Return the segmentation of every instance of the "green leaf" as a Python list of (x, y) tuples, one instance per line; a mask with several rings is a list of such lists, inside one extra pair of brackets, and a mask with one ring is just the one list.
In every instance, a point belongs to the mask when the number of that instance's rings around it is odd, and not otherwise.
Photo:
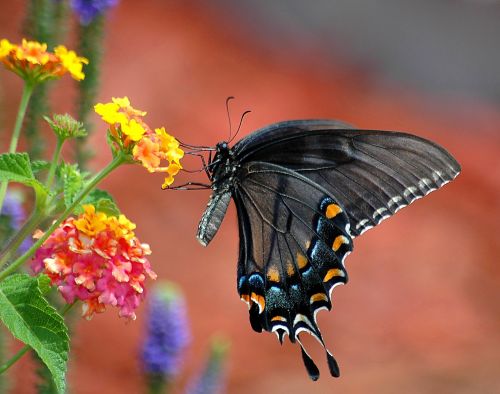
[(113, 200), (107, 199), (101, 199), (97, 202), (96, 207), (96, 211), (105, 213), (108, 216), (114, 216), (116, 217), (120, 215), (120, 213), (119, 209)]
[(35, 191), (38, 201), (44, 201), (48, 195), (48, 191), (44, 185), (34, 178), (29, 157), (27, 153), (5, 153), (0, 155), (0, 181), (5, 181), (10, 182), (10, 181), (22, 183), (33, 188)]
[(43, 295), (47, 294), (51, 289), (51, 281), (49, 277), (46, 275), (42, 274), (37, 277), (38, 279), (38, 286), (40, 290)]
[(40, 172), (40, 171), (49, 169), (51, 163), (43, 160), (36, 160), (32, 162), (31, 163), (31, 168), (34, 174), (35, 173)]
[(37, 380), (36, 385), (36, 394), (54, 394), (58, 392), (53, 380), (51, 373), (41, 359), (34, 353), (32, 353), (33, 359), (35, 361), (36, 369)]
[(0, 155), (0, 181), (13, 181), (28, 184), (35, 179), (32, 171), (29, 157), (27, 153), (5, 153)]
[(94, 203), (101, 199), (107, 199), (113, 201), (114, 201), (112, 195), (108, 192), (104, 190), (95, 188), (97, 189), (92, 190), (84, 200), (85, 202), (90, 203)]
[(42, 295), (40, 288), (46, 289), (46, 279), (33, 277), (26, 274), (12, 274), (0, 283), (0, 318), (15, 337), (33, 348), (51, 372), (56, 386), (59, 393), (65, 393), (65, 376), (67, 368), (69, 345), (68, 330), (63, 319)]
[[(86, 198), (82, 201), (82, 205), (89, 204), (95, 205), (96, 211), (104, 213), (109, 216), (119, 216), (121, 212), (120, 211), (112, 196), (107, 192), (103, 190), (99, 189), (95, 189), (89, 193)], [(76, 212), (79, 213), (83, 212), (83, 210), (80, 206)]]
[(62, 163), (59, 168), (59, 177), (62, 184), (63, 191), (64, 195), (64, 200), (66, 207), (69, 207), (73, 202), (83, 188), (84, 186), (84, 177), (78, 168), (79, 167), (75, 164)]

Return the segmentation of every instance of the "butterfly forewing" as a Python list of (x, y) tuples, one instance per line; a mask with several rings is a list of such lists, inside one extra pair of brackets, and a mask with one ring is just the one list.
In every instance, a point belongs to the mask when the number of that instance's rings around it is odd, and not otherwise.
[(430, 141), (409, 134), (393, 132), (346, 129), (339, 129), (339, 122), (319, 121), (291, 121), (277, 124), (249, 136), (236, 145), (234, 149), (245, 160), (261, 160), (280, 165), (298, 172), (326, 188), (345, 208), (350, 219), (353, 236), (359, 235), (415, 200), (442, 186), (456, 177), (460, 171), (460, 166), (446, 150)]

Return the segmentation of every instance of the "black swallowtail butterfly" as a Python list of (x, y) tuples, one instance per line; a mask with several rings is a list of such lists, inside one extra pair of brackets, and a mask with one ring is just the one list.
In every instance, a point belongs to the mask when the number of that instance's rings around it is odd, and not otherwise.
[(312, 359), (305, 350), (298, 333), (307, 332), (317, 339), (325, 349), (331, 376), (339, 377), (339, 368), (333, 356), (326, 348), (316, 320), (317, 311), (331, 308), (331, 291), (337, 285), (346, 283), (348, 278), (344, 265), (345, 258), (353, 250), (353, 239), (416, 200), (439, 188), (459, 175), (460, 165), (446, 150), (430, 141), (405, 133), (354, 129), (342, 122), (325, 120), (299, 120), (272, 124), (249, 135), (230, 147), (227, 142), (217, 143), (215, 156), (205, 168), (211, 182), (212, 195), (199, 224), (197, 239), (206, 246), (217, 233), (232, 197), (237, 209), (240, 243), (237, 270), (237, 289), (242, 300), (248, 304), (251, 327), (258, 332), (264, 330), (275, 333), (282, 344), (285, 333), (292, 342), (298, 342), (301, 347), (303, 362), (311, 379), (318, 379), (319, 371)]

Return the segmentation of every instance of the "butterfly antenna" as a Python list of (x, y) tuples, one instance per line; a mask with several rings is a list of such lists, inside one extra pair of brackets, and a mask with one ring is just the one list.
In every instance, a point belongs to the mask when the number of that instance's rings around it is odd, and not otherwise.
[(229, 125), (229, 140), (231, 140), (232, 131), (232, 127), (230, 114), (229, 107), (229, 102), (234, 99), (234, 96), (231, 96), (227, 97), (225, 105), (226, 105), (226, 111), (228, 119)]
[(178, 141), (180, 146), (187, 149), (191, 149), (195, 152), (202, 151), (214, 151), (217, 149), (216, 148), (208, 146), (201, 146), (189, 144), (185, 143), (178, 138), (175, 139)]
[(237, 131), (236, 131), (235, 135), (231, 138), (230, 139), (228, 142), (231, 142), (238, 134), (240, 130), (244, 117), (249, 113), (251, 113), (251, 111), (250, 110), (246, 110), (241, 116)]

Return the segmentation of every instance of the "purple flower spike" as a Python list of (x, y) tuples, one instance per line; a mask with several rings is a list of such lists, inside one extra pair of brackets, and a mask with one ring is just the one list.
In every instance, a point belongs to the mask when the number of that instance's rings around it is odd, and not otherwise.
[[(22, 203), (22, 196), (17, 193), (8, 191), (5, 198), (0, 215), (0, 240), (8, 240), (16, 231), (20, 229), (26, 218), (26, 215)], [(28, 250), (31, 245), (31, 239), (28, 238), (23, 241), (18, 250), (18, 254), (21, 254)]]
[(117, 5), (119, 0), (71, 0), (71, 6), (74, 11), (78, 14), (81, 24), (88, 25), (96, 16), (103, 14), (107, 10)]
[(184, 300), (181, 295), (172, 284), (165, 283), (154, 288), (150, 296), (146, 338), (143, 346), (142, 353), (143, 370), (147, 374), (156, 376), (168, 380), (178, 374), (184, 350), (190, 341), (190, 336), (186, 310)]
[(10, 219), (11, 229), (15, 230), (19, 229), (26, 217), (24, 210), (22, 206), (22, 200), (20, 196), (16, 193), (8, 192), (5, 197), (4, 204), (2, 208), (1, 215), (8, 217)]

